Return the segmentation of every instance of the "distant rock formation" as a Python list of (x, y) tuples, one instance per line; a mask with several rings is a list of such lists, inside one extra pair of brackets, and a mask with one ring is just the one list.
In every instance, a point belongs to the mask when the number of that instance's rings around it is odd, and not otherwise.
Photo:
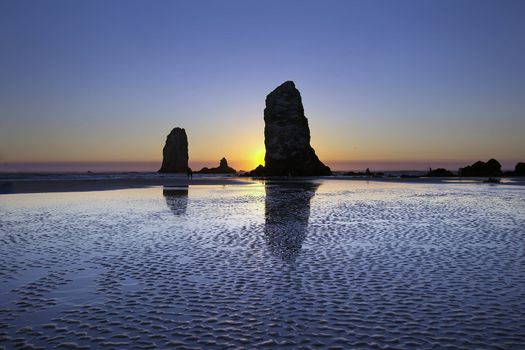
[(243, 174), (241, 174), (241, 176), (260, 177), (265, 176), (265, 167), (262, 165), (258, 165), (256, 168), (250, 171)]
[(501, 176), (502, 172), (501, 169), (501, 165), (496, 159), (491, 159), (487, 162), (478, 161), (471, 165), (459, 169), (459, 173), (461, 176), (472, 177), (479, 176), (483, 177), (496, 176)]
[(227, 160), (223, 157), (220, 161), (219, 167), (211, 168), (204, 167), (197, 173), (212, 174), (234, 174), (238, 171), (228, 166)]
[(310, 143), (310, 132), (307, 119), (305, 116), (300, 93), (292, 81), (287, 81), (278, 87), (266, 97), (266, 107), (264, 111), (265, 129), (265, 145), (266, 149), (264, 175), (269, 176), (308, 176), (331, 175), (331, 170), (320, 161)]
[(525, 176), (525, 163), (521, 162), (520, 162), (515, 165), (514, 175), (517, 176)]
[(161, 173), (186, 173), (188, 169), (188, 142), (186, 133), (183, 128), (175, 127), (167, 137), (165, 145), (163, 149), (163, 160), (162, 165), (159, 171)]
[(425, 175), (428, 177), (453, 177), (454, 175), (452, 172), (443, 168), (439, 168), (437, 169), (430, 169), (428, 173)]

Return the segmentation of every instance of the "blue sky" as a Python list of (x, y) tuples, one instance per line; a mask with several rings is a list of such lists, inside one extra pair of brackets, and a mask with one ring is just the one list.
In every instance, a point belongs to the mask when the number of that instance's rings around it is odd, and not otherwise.
[(322, 160), (335, 167), (352, 168), (352, 164), (389, 164), (397, 162), (418, 167), (459, 164), (494, 157), (509, 167), (519, 160), (525, 161), (525, 2), (519, 1), (87, 1), (1, 1), (0, 10), (0, 162), (115, 161), (160, 161), (164, 138), (174, 126), (186, 127), (190, 144), (190, 162), (212, 164), (225, 155), (235, 167), (252, 167), (263, 146), (263, 114), (265, 96), (283, 81), (294, 80), (301, 93), (312, 131), (312, 144)]

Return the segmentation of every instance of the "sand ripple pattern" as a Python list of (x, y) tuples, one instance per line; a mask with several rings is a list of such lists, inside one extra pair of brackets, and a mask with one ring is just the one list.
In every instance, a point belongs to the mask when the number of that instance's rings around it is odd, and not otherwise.
[(525, 187), (470, 184), (395, 184), (349, 181), (328, 181), (311, 183), (262, 183), (257, 185), (174, 189), (157, 188), (85, 193), (66, 193), (0, 196), (0, 349), (139, 349), (170, 348), (182, 349), (267, 348), (314, 349), (524, 349), (525, 340)]

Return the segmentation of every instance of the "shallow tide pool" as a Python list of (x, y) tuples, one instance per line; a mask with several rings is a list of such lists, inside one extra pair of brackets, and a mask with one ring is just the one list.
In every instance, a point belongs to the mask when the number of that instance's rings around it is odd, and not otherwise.
[(329, 180), (308, 182), (273, 182), (231, 186), (194, 186), (187, 188), (154, 188), (93, 192), (0, 195), (0, 348), (146, 348), (279, 348), (468, 349), (525, 349), (525, 186), (474, 184), (422, 184)]

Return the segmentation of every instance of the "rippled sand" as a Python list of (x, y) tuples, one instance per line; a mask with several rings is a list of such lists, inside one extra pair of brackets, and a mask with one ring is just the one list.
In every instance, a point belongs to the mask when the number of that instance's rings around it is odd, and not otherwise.
[(314, 182), (172, 188), (156, 188), (98, 192), (0, 195), (0, 348), (186, 348), (280, 348), (471, 349), (524, 349), (525, 339), (525, 187), (481, 184), (413, 184), (329, 180)]

